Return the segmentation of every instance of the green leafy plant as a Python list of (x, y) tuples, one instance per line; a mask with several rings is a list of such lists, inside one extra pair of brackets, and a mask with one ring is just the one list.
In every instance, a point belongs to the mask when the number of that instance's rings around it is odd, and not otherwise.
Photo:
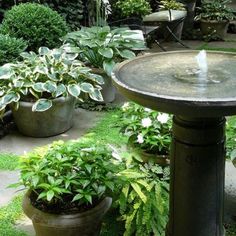
[(39, 54), (32, 52), (29, 53), (25, 52), (21, 54), (23, 61), (12, 64), (6, 64), (0, 68), (0, 84), (1, 88), (0, 99), (0, 110), (3, 111), (8, 104), (13, 104), (17, 110), (20, 100), (34, 102), (32, 109), (34, 111), (44, 111), (50, 108), (53, 104), (52, 100), (59, 97), (64, 96), (64, 97), (71, 96), (78, 98), (85, 94), (89, 94), (90, 98), (98, 101), (102, 101), (102, 96), (100, 92), (101, 88), (99, 85), (103, 84), (103, 79), (101, 76), (90, 73), (90, 69), (86, 67), (79, 61), (74, 59), (79, 55), (75, 54), (68, 54), (62, 49), (56, 49), (50, 50), (44, 46), (39, 49)]
[(182, 3), (178, 2), (175, 0), (161, 0), (160, 3), (160, 10), (184, 10), (182, 11), (186, 10), (185, 7), (186, 6)]
[(68, 32), (68, 28), (65, 21), (59, 14), (48, 7), (39, 4), (31, 3), (25, 3), (13, 7), (5, 13), (3, 21), (1, 27), (0, 32), (3, 34), (9, 34), (9, 35), (17, 38), (21, 38), (28, 43), (28, 50), (37, 51), (40, 46), (52, 48), (60, 46), (60, 38), (64, 36)]
[(27, 43), (21, 39), (14, 38), (7, 35), (1, 35), (0, 33), (0, 65), (4, 65), (3, 64), (16, 61), (20, 56), (20, 52), (21, 54), (27, 47)]
[(125, 222), (125, 229), (124, 236), (130, 236), (134, 235), (139, 236), (150, 235), (159, 236), (163, 236), (168, 218), (169, 178), (169, 167), (164, 168), (150, 162), (144, 164), (139, 158), (132, 154), (126, 156), (126, 169), (118, 174), (126, 179), (126, 184), (122, 188), (121, 193), (116, 203), (118, 204), (120, 210), (121, 218), (119, 218)]
[(133, 103), (125, 103), (122, 108), (123, 111), (121, 119), (121, 132), (128, 136), (134, 147), (144, 150), (150, 153), (165, 155), (169, 153), (169, 149), (171, 140), (171, 118), (168, 114), (162, 113), (145, 108), (137, 104)]
[(139, 40), (133, 40), (130, 36), (136, 33), (123, 28), (119, 28), (112, 30), (107, 26), (104, 27), (99, 27), (83, 28), (79, 31), (68, 33), (65, 38), (65, 48), (70, 51), (78, 52), (80, 60), (87, 62), (91, 67), (100, 68), (104, 70), (108, 75), (110, 75), (116, 63), (126, 59), (130, 59), (136, 56), (131, 50), (134, 48), (144, 48), (144, 42)]
[(226, 127), (226, 154), (227, 158), (231, 159), (234, 165), (236, 166), (236, 132), (236, 117), (234, 116), (227, 118)]
[(116, 3), (116, 8), (119, 10), (122, 17), (142, 17), (150, 13), (151, 11), (151, 7), (148, 1), (144, 0), (118, 0)]
[(1, 1), (0, 4), (0, 15), (1, 21), (3, 17), (3, 13), (8, 10), (15, 5), (21, 4), (24, 3), (39, 3), (48, 6), (59, 13), (65, 19), (69, 26), (72, 30), (79, 28), (81, 20), (83, 19), (84, 7), (83, 1), (81, 0), (17, 0), (11, 1)]
[(117, 177), (116, 176), (120, 168), (115, 158), (112, 158), (112, 150), (105, 146), (98, 144), (86, 143), (85, 139), (82, 141), (72, 141), (64, 143), (63, 141), (58, 141), (46, 147), (38, 149), (24, 156), (20, 162), (20, 169), (21, 173), (20, 177), (21, 181), (17, 185), (24, 185), (31, 193), (32, 204), (37, 208), (44, 211), (57, 213), (70, 211), (75, 209), (81, 211), (93, 206), (105, 197), (110, 195), (115, 189)]
[(229, 1), (230, 0), (213, 0), (215, 1), (208, 0), (204, 0), (206, 1), (202, 1), (201, 7), (199, 8), (200, 12), (197, 16), (196, 19), (200, 19), (210, 21), (229, 21), (234, 19), (235, 17), (234, 12), (233, 14), (233, 9), (226, 5)]

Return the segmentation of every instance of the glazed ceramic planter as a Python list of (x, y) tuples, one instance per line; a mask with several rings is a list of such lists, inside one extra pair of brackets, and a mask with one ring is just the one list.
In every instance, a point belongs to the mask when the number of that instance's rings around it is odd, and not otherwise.
[(229, 27), (229, 22), (227, 21), (217, 22), (219, 21), (211, 21), (201, 20), (200, 25), (201, 30), (202, 34), (206, 36), (206, 35), (210, 35), (215, 31), (214, 35), (217, 35), (220, 39), (224, 40), (227, 33), (228, 25)]
[(53, 100), (53, 104), (51, 108), (43, 112), (32, 112), (33, 103), (29, 102), (20, 101), (18, 110), (12, 109), (14, 120), (19, 131), (21, 133), (27, 136), (36, 137), (47, 137), (57, 135), (66, 131), (72, 127), (72, 123), (74, 111), (75, 98), (71, 97), (63, 98), (65, 97), (61, 97)]
[(82, 213), (70, 214), (50, 214), (39, 210), (32, 206), (29, 196), (31, 193), (27, 192), (23, 199), (23, 205), (22, 205), (24, 213), (31, 219), (37, 236), (99, 236), (100, 232), (102, 220), (103, 217), (110, 207), (112, 202), (112, 199), (108, 197), (104, 198), (98, 205), (93, 208)]

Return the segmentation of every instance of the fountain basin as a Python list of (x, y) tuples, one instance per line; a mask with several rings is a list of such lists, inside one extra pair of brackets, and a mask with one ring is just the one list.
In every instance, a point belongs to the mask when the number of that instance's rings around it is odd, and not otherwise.
[(182, 51), (152, 54), (139, 57), (130, 61), (119, 64), (116, 68), (113, 75), (113, 80), (116, 86), (121, 93), (130, 99), (146, 107), (161, 111), (178, 115), (197, 117), (218, 117), (236, 114), (236, 54), (232, 53), (212, 52), (207, 52), (208, 71), (205, 75), (200, 73), (197, 64), (196, 57), (199, 51), (189, 50), (191, 51)]

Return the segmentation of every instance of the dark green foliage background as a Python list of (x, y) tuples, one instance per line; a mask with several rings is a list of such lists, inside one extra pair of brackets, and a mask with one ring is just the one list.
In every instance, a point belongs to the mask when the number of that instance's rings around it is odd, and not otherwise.
[(24, 51), (25, 50), (27, 46), (26, 42), (21, 39), (14, 38), (7, 35), (1, 35), (0, 33), (0, 66), (6, 63), (13, 62), (17, 60), (20, 55), (20, 53)]
[(83, 12), (84, 8), (82, 0), (0, 0), (0, 21), (2, 21), (3, 17), (5, 11), (9, 9), (16, 4), (24, 3), (28, 2), (35, 3), (40, 3), (48, 6), (54, 10), (56, 10), (59, 14), (63, 16), (72, 30), (74, 30), (78, 28), (83, 17)]
[(33, 3), (27, 3), (12, 7), (9, 11), (8, 10), (5, 14), (0, 30), (1, 34), (8, 34), (13, 37), (20, 38), (24, 39), (28, 44), (28, 50), (37, 51), (40, 46), (44, 46), (50, 48), (58, 47), (61, 43), (60, 38), (64, 36), (68, 32), (68, 28), (64, 19), (55, 11), (45, 6), (39, 4)]

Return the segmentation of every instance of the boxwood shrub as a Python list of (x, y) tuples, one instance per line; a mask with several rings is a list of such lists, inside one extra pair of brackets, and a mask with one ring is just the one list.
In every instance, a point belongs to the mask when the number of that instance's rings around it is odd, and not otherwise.
[(47, 7), (40, 4), (34, 3), (24, 3), (13, 7), (5, 13), (3, 21), (0, 29), (0, 33), (9, 35), (17, 38), (21, 38), (28, 42), (28, 50), (37, 51), (40, 46), (44, 46), (50, 48), (58, 47), (60, 44), (60, 38), (64, 36), (68, 31), (68, 27), (64, 19), (55, 11)]
[(27, 43), (21, 39), (19, 39), (5, 35), (0, 34), (0, 66), (6, 63), (13, 62), (17, 60), (21, 52), (23, 52), (27, 47)]

